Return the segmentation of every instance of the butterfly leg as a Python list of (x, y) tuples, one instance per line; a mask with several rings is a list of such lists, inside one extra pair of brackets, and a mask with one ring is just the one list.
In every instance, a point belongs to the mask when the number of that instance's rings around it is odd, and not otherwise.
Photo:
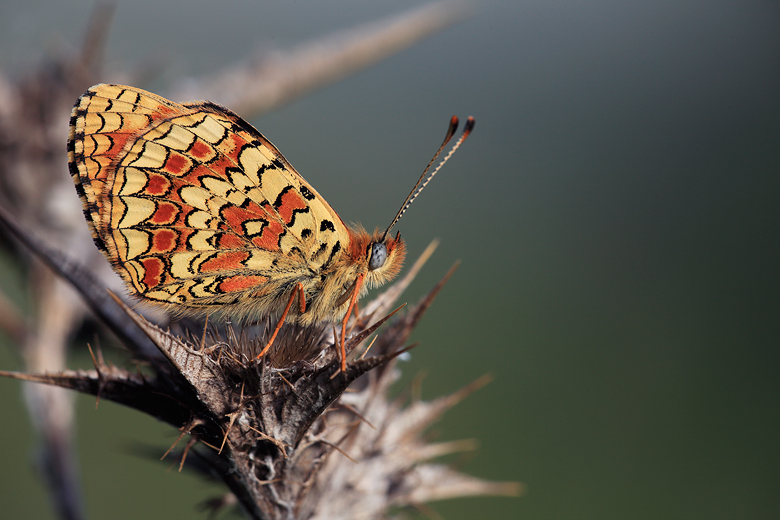
[(299, 307), (301, 315), (306, 309), (306, 302), (302, 283), (299, 282), (293, 290), (286, 306), (279, 320), (271, 337), (261, 352), (255, 357), (258, 359), (267, 353), (273, 344), (277, 335), (280, 330), (291, 307), (297, 294), (299, 301)]
[(342, 322), (342, 330), (340, 346), (341, 362), (341, 370), (343, 373), (346, 369), (346, 356), (345, 345), (346, 329), (348, 321), (356, 304), (365, 275), (364, 273), (358, 274), (358, 276), (354, 284), (354, 289), (350, 300), (350, 304)]

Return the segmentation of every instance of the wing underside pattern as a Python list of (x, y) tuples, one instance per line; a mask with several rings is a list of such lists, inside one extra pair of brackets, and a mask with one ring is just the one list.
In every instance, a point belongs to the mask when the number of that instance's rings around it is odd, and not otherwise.
[(195, 307), (236, 304), (247, 298), (260, 298), (303, 279), (315, 277), (330, 264), (349, 243), (349, 234), (343, 222), (318, 193), (295, 171), (273, 145), (248, 123), (228, 110), (211, 103), (176, 104), (140, 89), (99, 84), (82, 96), (72, 113), (69, 147), (70, 167), (96, 242), (126, 281), (143, 297), (154, 302)]

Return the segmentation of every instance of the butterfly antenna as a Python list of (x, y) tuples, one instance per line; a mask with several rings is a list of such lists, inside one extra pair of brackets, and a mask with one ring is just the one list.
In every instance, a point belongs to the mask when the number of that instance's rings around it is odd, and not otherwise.
[(417, 197), (420, 193), (470, 134), (473, 129), (475, 121), (473, 117), (469, 116), (466, 123), (463, 131), (460, 137), (453, 147), (426, 179), (426, 175), (429, 171), (431, 167), (456, 132), (459, 122), (458, 116), (452, 116), (447, 133), (441, 145), (424, 170), (422, 174), (402, 205), (395, 217), (382, 236), (382, 242), (394, 226), (400, 219), (404, 213)]

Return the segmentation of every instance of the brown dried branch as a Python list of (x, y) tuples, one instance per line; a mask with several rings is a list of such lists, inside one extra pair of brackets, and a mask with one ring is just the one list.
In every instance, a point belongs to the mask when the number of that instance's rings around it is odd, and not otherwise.
[(305, 43), (295, 48), (275, 53), (256, 56), (252, 61), (229, 68), (175, 90), (172, 97), (176, 99), (208, 99), (217, 101), (246, 117), (267, 112), (317, 89), (341, 79), (414, 45), (424, 38), (465, 19), (467, 11), (463, 5), (449, 0), (426, 3), (402, 13)]

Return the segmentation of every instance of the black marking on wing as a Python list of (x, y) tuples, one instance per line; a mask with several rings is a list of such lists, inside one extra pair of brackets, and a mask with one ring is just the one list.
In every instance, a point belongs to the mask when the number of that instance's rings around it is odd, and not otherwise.
[(331, 231), (335, 231), (335, 228), (334, 223), (326, 219), (325, 219), (321, 221), (320, 228), (320, 232), (323, 232), (327, 230)]
[[(286, 194), (295, 188), (291, 185), (287, 185), (279, 194), (273, 204), (274, 210), (278, 210), (283, 204), (283, 199)], [(309, 205), (301, 209), (296, 208), (292, 210), (291, 215), (289, 222), (286, 222), (285, 225), (290, 228), (294, 227), (297, 214), (302, 213), (309, 213)]]
[[(175, 124), (170, 124), (169, 123), (168, 128), (165, 132), (158, 136), (150, 140), (154, 142), (165, 139), (169, 134), (173, 131)], [(163, 146), (167, 149), (171, 148), (165, 145), (160, 145)], [(146, 130), (151, 130), (151, 128), (147, 128)]]
[(287, 228), (283, 228), (283, 231), (279, 234), (277, 244), (277, 249), (281, 249), (281, 245), (283, 238), (286, 236), (287, 232)]
[(303, 197), (307, 200), (311, 201), (311, 200), (315, 199), (315, 195), (304, 185), (300, 185), (300, 192)]
[(98, 118), (100, 119), (101, 123), (100, 127), (95, 131), (94, 130), (93, 134), (98, 134), (102, 131), (106, 124), (106, 121), (103, 114), (101, 113), (97, 113)]
[(337, 241), (333, 246), (331, 250), (331, 252), (327, 261), (323, 264), (322, 268), (324, 269), (330, 266), (331, 264), (334, 260), (341, 249), (341, 246), (339, 241)]
[[(241, 226), (243, 234), (248, 238), (253, 238), (258, 236), (262, 236), (263, 233), (269, 224), (268, 220), (261, 218), (243, 221)], [(250, 233), (247, 228), (247, 224), (252, 223), (257, 223), (261, 223), (260, 230), (255, 232)]]
[(284, 195), (290, 191), (293, 187), (294, 186), (288, 185), (279, 193), (279, 194), (273, 204), (274, 209), (278, 209), (283, 203), (283, 199)]
[[(113, 148), (115, 143), (113, 138), (112, 138), (110, 134), (101, 134), (103, 137), (107, 139), (110, 144), (108, 148), (105, 150), (109, 150)], [(93, 144), (97, 147), (97, 143), (95, 139), (95, 135), (91, 133), (89, 137), (93, 140)], [(116, 157), (111, 161), (116, 160)]]

